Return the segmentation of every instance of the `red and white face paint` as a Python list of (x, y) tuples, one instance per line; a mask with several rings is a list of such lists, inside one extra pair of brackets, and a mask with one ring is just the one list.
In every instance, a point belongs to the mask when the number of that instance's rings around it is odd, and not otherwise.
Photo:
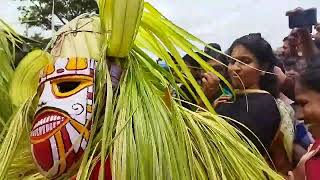
[(39, 89), (40, 96), (38, 108), (35, 115), (30, 136), (31, 138), (31, 147), (34, 160), (42, 174), (51, 179), (56, 178), (66, 173), (80, 160), (89, 140), (94, 101), (94, 88), (95, 68), (96, 64), (94, 60), (83, 58), (61, 58), (56, 60), (55, 64), (48, 65), (45, 69), (41, 78)]

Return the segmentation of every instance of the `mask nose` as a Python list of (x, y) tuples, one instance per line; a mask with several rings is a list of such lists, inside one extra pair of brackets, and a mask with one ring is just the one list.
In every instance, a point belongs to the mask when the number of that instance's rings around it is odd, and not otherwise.
[(44, 101), (39, 101), (38, 107), (40, 108), (46, 105), (48, 103)]

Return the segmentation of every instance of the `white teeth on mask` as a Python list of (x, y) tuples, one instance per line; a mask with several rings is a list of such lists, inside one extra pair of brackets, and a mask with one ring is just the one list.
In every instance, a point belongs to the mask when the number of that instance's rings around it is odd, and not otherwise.
[(49, 131), (49, 124), (46, 124), (45, 127), (45, 133)]
[(49, 130), (50, 132), (53, 128), (53, 123), (50, 123), (49, 126)]
[(43, 125), (42, 134), (45, 134), (46, 132), (46, 127), (44, 126)]
[(33, 130), (34, 129), (38, 127), (39, 121), (33, 126)]
[(40, 133), (38, 134), (42, 135), (45, 134), (45, 126), (41, 126), (40, 129)]
[(57, 122), (55, 120), (52, 124), (53, 129), (57, 126)]
[(43, 118), (41, 122), (41, 125), (45, 124), (45, 122), (46, 118)]
[(42, 135), (42, 127), (41, 125), (38, 129), (38, 136)]
[(47, 124), (45, 125), (46, 129), (45, 127), (45, 133), (50, 132), (52, 129), (52, 123)]
[(40, 136), (45, 134), (51, 131), (61, 124), (65, 118), (65, 117), (57, 115), (51, 115), (53, 116), (48, 116), (40, 120), (34, 125), (33, 130), (31, 133), (31, 136)]
[(48, 117), (45, 119), (45, 123), (48, 123), (50, 121), (50, 117)]

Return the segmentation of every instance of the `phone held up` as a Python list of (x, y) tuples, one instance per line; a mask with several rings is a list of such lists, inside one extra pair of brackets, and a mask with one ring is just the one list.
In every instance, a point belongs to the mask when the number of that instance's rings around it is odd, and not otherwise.
[(299, 10), (295, 11), (287, 14), (289, 18), (289, 27), (290, 29), (299, 28), (304, 28), (308, 29), (311, 34), (312, 30), (312, 26), (317, 24), (317, 9), (315, 8), (309, 8), (311, 9)]

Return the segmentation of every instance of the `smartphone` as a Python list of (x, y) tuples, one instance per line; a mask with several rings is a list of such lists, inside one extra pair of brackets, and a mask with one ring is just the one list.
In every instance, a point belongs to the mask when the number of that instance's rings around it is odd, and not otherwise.
[(308, 28), (309, 32), (312, 32), (312, 26), (317, 24), (317, 9), (315, 8), (311, 8), (300, 12), (297, 12), (293, 14), (289, 15), (289, 27), (290, 29), (299, 28)]

